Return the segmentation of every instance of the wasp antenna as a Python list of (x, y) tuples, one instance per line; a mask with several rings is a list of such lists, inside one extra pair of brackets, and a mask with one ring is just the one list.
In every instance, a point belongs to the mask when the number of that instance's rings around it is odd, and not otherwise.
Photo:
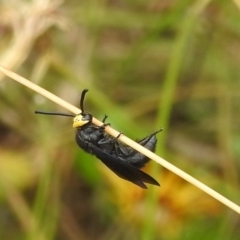
[(84, 114), (84, 109), (83, 105), (85, 96), (88, 91), (88, 89), (84, 89), (82, 92), (80, 102), (80, 108)]
[(35, 113), (36, 114), (52, 115), (64, 116), (69, 117), (75, 117), (75, 115), (71, 114), (62, 113), (52, 112), (48, 112), (36, 110)]

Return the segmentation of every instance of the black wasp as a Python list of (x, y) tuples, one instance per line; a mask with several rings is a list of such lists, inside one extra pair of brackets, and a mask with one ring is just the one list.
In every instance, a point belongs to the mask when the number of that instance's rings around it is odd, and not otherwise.
[[(80, 148), (81, 148), (88, 153), (95, 155), (99, 159), (110, 169), (117, 175), (122, 178), (131, 182), (143, 188), (147, 188), (144, 183), (147, 183), (159, 186), (159, 183), (153, 178), (151, 176), (140, 170), (149, 160), (146, 156), (140, 153), (128, 146), (121, 143), (118, 139), (121, 133), (115, 138), (108, 134), (104, 131), (105, 127), (110, 124), (105, 123), (107, 116), (104, 117), (102, 126), (97, 126), (92, 123), (92, 115), (84, 111), (83, 102), (84, 102), (85, 94), (89, 91), (86, 89), (84, 89), (81, 95), (80, 104), (80, 108), (82, 112), (76, 116), (71, 114), (49, 112), (35, 111), (36, 114), (58, 115), (62, 116), (73, 117), (73, 127), (76, 128), (76, 134), (75, 139)], [(156, 143), (157, 143), (156, 134), (162, 130), (159, 130), (146, 137), (141, 140), (137, 141), (139, 144), (152, 151), (155, 151)]]

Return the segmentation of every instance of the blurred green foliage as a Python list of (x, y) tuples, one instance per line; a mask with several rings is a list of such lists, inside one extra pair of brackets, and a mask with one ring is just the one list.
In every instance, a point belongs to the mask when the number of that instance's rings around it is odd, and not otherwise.
[[(0, 2), (0, 64), (16, 72), (78, 107), (80, 94), (83, 88), (89, 88), (84, 108), (100, 120), (106, 112), (111, 126), (132, 138), (140, 138), (163, 126), (164, 131), (158, 135), (158, 154), (238, 204), (239, 200), (240, 119), (239, 108), (240, 18), (240, 4), (238, 0), (232, 1), (189, 0), (151, 1), (75, 1), (45, 0), (25, 1), (14, 0)], [(202, 192), (168, 171), (152, 163), (145, 169), (161, 183), (161, 188), (151, 187), (144, 191), (114, 175), (95, 158), (83, 152), (75, 143), (71, 120), (59, 117), (39, 116), (34, 115), (34, 109), (61, 111), (65, 110), (1, 74), (0, 84), (0, 239), (18, 240), (23, 239), (33, 240), (120, 239), (168, 240), (179, 239), (239, 239), (239, 216)]]

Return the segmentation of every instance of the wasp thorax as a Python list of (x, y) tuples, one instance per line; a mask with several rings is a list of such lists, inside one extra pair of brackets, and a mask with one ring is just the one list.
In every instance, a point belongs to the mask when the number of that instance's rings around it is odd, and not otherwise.
[(92, 115), (90, 114), (84, 114), (86, 113), (82, 114), (76, 115), (76, 117), (74, 117), (73, 122), (73, 126), (74, 128), (81, 127), (86, 124), (90, 122), (92, 119)]

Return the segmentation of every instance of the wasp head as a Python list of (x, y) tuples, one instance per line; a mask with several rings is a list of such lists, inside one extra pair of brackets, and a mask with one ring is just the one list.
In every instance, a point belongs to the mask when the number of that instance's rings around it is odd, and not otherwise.
[(92, 115), (88, 113), (82, 113), (77, 115), (76, 115), (73, 120), (73, 127), (76, 128), (81, 127), (92, 121)]
[(85, 113), (84, 111), (84, 107), (83, 105), (85, 96), (88, 91), (88, 89), (84, 89), (82, 92), (80, 100), (80, 108), (82, 112), (74, 117), (73, 122), (73, 127), (76, 128), (81, 127), (92, 121), (92, 115), (88, 113)]

